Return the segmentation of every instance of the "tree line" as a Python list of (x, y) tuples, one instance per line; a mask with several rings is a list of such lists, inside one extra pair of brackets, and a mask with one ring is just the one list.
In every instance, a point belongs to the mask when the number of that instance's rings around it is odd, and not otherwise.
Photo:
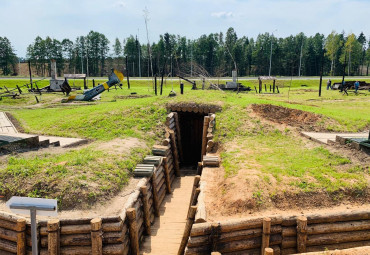
[[(303, 33), (282, 38), (278, 38), (269, 33), (259, 34), (257, 38), (239, 37), (233, 28), (229, 28), (226, 33), (212, 33), (208, 35), (203, 35), (196, 39), (192, 40), (182, 36), (166, 33), (159, 36), (159, 41), (152, 43), (149, 48), (148, 43), (142, 43), (135, 37), (131, 35), (123, 40), (116, 38), (112, 46), (104, 34), (92, 31), (85, 36), (78, 36), (74, 42), (69, 39), (58, 40), (48, 37), (44, 39), (38, 36), (27, 49), (27, 57), (35, 68), (38, 75), (45, 76), (50, 75), (50, 60), (55, 58), (59, 75), (64, 72), (73, 73), (86, 73), (90, 76), (103, 76), (110, 72), (110, 68), (114, 67), (121, 69), (126, 68), (130, 76), (145, 77), (164, 74), (172, 76), (179, 75), (191, 75), (194, 65), (200, 66), (212, 76), (230, 76), (232, 70), (237, 69), (239, 76), (275, 75), (290, 76), (318, 76), (321, 72), (325, 75), (342, 75), (344, 71), (346, 75), (368, 75), (370, 60), (370, 37), (368, 41), (362, 32), (358, 35), (333, 32), (326, 37), (322, 34), (318, 33), (313, 36), (307, 36)], [(0, 43), (7, 40), (8, 53), (3, 53), (3, 44), (1, 44), (1, 66), (3, 74), (8, 74), (12, 72), (15, 56), (8, 40), (0, 37)]]

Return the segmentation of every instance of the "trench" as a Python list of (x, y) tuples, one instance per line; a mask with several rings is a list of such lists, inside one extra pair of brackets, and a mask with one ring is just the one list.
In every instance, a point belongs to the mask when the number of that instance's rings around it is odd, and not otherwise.
[(188, 169), (197, 169), (197, 163), (201, 161), (202, 142), (203, 136), (203, 128), (204, 118), (207, 114), (202, 113), (186, 112), (179, 111), (177, 112), (179, 120), (180, 132), (182, 151), (183, 155), (182, 162), (180, 162), (180, 166), (181, 170)]

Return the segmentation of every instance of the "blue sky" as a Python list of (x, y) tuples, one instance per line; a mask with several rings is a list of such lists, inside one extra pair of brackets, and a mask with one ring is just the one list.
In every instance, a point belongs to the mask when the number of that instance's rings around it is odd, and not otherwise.
[(108, 0), (0, 0), (0, 14), (2, 21), (0, 28), (0, 36), (8, 37), (19, 56), (25, 56), (27, 46), (32, 43), (37, 35), (44, 38), (48, 36), (61, 40), (69, 37), (73, 42), (78, 35), (85, 35), (91, 30), (97, 31), (106, 35), (112, 43), (117, 36), (122, 40), (130, 35), (138, 35), (141, 42), (146, 42), (145, 26), (143, 12), (146, 6), (149, 11), (149, 21), (148, 25), (150, 41), (157, 41), (160, 34), (167, 32), (184, 36), (195, 39), (204, 34), (215, 33), (221, 31), (225, 33), (229, 27), (233, 27), (239, 36), (255, 37), (260, 33), (277, 31), (273, 33), (278, 37), (283, 37), (302, 32), (309, 36), (319, 32), (326, 35), (333, 31), (359, 34), (362, 30), (368, 39), (370, 35), (370, 0), (212, 0)]

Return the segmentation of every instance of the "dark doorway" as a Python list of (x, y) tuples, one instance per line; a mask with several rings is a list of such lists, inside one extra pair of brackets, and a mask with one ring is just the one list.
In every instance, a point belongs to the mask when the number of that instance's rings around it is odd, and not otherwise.
[(183, 162), (181, 162), (183, 166), (187, 166), (196, 167), (197, 163), (201, 161), (202, 136), (203, 130), (204, 114), (197, 113), (191, 112), (178, 112), (180, 128), (181, 132), (181, 139), (183, 155)]

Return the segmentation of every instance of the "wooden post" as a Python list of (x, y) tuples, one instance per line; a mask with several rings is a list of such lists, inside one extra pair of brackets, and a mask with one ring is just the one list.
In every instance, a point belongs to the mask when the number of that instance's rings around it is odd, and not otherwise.
[(131, 250), (131, 254), (135, 255), (139, 255), (139, 248), (138, 231), (136, 219), (136, 209), (134, 208), (128, 208), (126, 212), (127, 215), (129, 220), (129, 230), (130, 238)]
[(59, 232), (60, 227), (60, 223), (58, 219), (53, 219), (55, 220), (50, 220), (47, 222), (48, 238), (48, 254), (51, 255), (55, 255), (59, 254), (60, 248), (60, 230)]
[(179, 150), (180, 161), (183, 161), (183, 154), (182, 147), (181, 136), (181, 132), (179, 122), (178, 113), (174, 113), (174, 117), (176, 129), (177, 138), (178, 152)]
[(187, 246), (188, 238), (189, 238), (193, 223), (194, 223), (195, 215), (197, 210), (197, 206), (191, 206), (190, 210), (190, 214), (187, 220), (184, 232), (180, 246), (179, 250), (178, 251), (178, 255), (183, 255), (186, 247)]
[(188, 211), (188, 215), (187, 217), (191, 216), (190, 215), (191, 206), (197, 205), (196, 204), (196, 203), (200, 193), (200, 188), (196, 188), (193, 194), (192, 195), (192, 201), (191, 199)]
[(151, 233), (151, 225), (149, 208), (147, 194), (147, 186), (145, 185), (140, 187), (140, 191), (142, 196), (143, 209), (144, 217), (145, 231), (147, 235), (150, 235)]
[(102, 249), (102, 219), (100, 218), (95, 218), (90, 221), (91, 231), (91, 243), (92, 255), (99, 255), (103, 254)]
[(129, 72), (128, 59), (126, 55), (126, 74), (128, 86), (128, 89), (130, 89), (129, 74)]
[(305, 216), (301, 216), (297, 218), (297, 249), (298, 253), (302, 253), (306, 252), (307, 231), (307, 219)]
[(31, 64), (29, 59), (28, 63), (29, 71), (30, 80), (31, 90), (33, 89), (32, 75)]
[(265, 250), (265, 248), (268, 248), (269, 246), (270, 235), (271, 225), (271, 218), (264, 218), (263, 221), (263, 226), (262, 241), (261, 250), (261, 254), (264, 254)]
[(193, 197), (196, 189), (198, 188), (200, 180), (200, 175), (196, 175), (198, 176), (195, 176), (192, 189), (189, 208), (192, 206)]
[(171, 147), (174, 163), (175, 173), (178, 178), (180, 175), (179, 160), (177, 147), (176, 142), (175, 133), (171, 130), (169, 131), (170, 135), (171, 143)]
[(152, 189), (153, 199), (154, 212), (155, 216), (159, 217), (159, 202), (157, 186), (155, 179), (156, 181), (156, 173), (154, 172), (151, 178)]
[(221, 255), (221, 253), (219, 252), (212, 252), (211, 255)]
[(95, 86), (95, 80), (93, 78), (92, 82), (93, 80), (93, 89)]
[(163, 157), (163, 165), (165, 177), (166, 189), (168, 194), (172, 192), (171, 189), (171, 183), (170, 176), (169, 172), (168, 167), (167, 157)]
[(203, 161), (203, 154), (204, 156), (206, 152), (207, 140), (207, 131), (210, 119), (209, 116), (205, 116), (204, 119), (203, 129), (202, 140), (202, 148), (201, 153), (202, 153), (201, 158)]
[(25, 255), (26, 253), (26, 220), (24, 219), (18, 219), (17, 222), (16, 226), (17, 238), (17, 255)]
[(155, 95), (157, 95), (157, 75), (155, 75), (154, 79), (155, 77)]
[(210, 235), (211, 243), (211, 251), (217, 251), (217, 244), (219, 240), (220, 234), (220, 225), (217, 223), (212, 223), (211, 226), (211, 237)]
[(263, 255), (273, 255), (274, 253), (273, 249), (271, 248), (265, 248)]

